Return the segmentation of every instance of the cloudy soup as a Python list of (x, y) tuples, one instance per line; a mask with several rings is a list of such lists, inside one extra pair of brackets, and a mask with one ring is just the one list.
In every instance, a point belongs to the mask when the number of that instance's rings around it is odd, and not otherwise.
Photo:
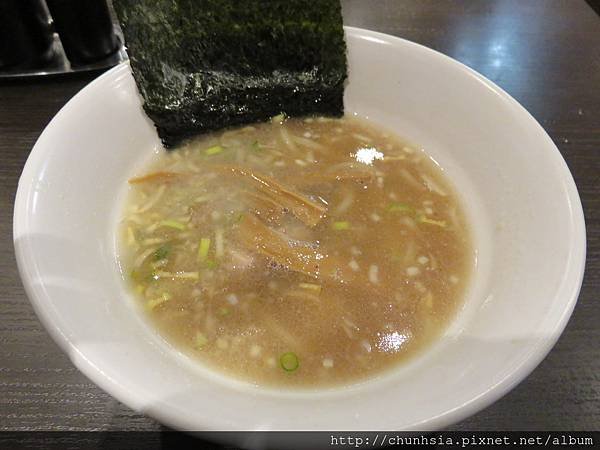
[(345, 384), (375, 376), (425, 349), (445, 328), (462, 304), (474, 260), (470, 234), (458, 197), (440, 168), (422, 150), (365, 121), (351, 117), (290, 119), (280, 115), (268, 122), (201, 136), (161, 156), (131, 180), (120, 227), (120, 263), (124, 275), (142, 309), (168, 342), (217, 371), (260, 385), (318, 387)]

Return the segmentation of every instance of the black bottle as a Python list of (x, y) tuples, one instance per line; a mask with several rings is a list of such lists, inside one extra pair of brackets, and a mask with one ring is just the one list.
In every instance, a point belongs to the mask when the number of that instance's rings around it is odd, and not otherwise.
[(40, 66), (50, 61), (53, 55), (53, 35), (49, 15), (43, 0), (0, 0), (0, 69), (32, 68)]
[(46, 0), (49, 9), (67, 57), (73, 65), (78, 65), (90, 63), (103, 59), (117, 50), (118, 42), (111, 19), (106, 0)]

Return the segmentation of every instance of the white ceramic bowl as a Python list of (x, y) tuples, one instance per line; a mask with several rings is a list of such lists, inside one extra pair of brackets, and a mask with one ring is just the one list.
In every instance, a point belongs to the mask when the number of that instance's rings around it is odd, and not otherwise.
[(296, 392), (267, 389), (233, 381), (208, 370), (169, 347), (132, 308), (132, 303), (117, 268), (114, 232), (127, 179), (160, 145), (152, 125), (143, 113), (129, 67), (123, 64), (98, 78), (78, 94), (53, 119), (34, 146), (19, 182), (14, 218), (14, 240), (19, 268), (29, 298), (44, 326), (82, 372), (118, 400), (175, 428), (193, 430), (365, 430), (438, 429), (472, 414), (499, 398), (529, 374), (549, 351), (564, 328), (578, 297), (585, 260), (585, 229), (580, 201), (572, 178), (558, 150), (538, 123), (513, 99), (488, 80), (450, 58), (405, 40), (354, 28), (346, 28), (350, 75), (345, 99), (346, 110), (371, 119), (422, 145), (456, 183), (473, 225), (479, 262), (465, 306), (440, 341), (413, 361), (370, 381), (343, 388)]

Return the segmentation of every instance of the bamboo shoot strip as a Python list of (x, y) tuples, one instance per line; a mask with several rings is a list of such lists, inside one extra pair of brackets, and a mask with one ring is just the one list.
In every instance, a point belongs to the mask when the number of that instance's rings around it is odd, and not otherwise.
[(216, 166), (212, 168), (224, 174), (232, 174), (241, 177), (264, 195), (271, 201), (279, 205), (282, 209), (290, 211), (293, 215), (308, 226), (313, 227), (323, 218), (327, 211), (325, 206), (290, 188), (285, 186), (271, 178), (254, 171), (236, 166)]
[(255, 252), (257, 252), (273, 262), (278, 266), (313, 277), (318, 277), (320, 270), (320, 262), (325, 258), (319, 251), (317, 246), (311, 243), (302, 243), (291, 240), (270, 228), (255, 216), (252, 214), (248, 214), (238, 227), (238, 238), (241, 244)]

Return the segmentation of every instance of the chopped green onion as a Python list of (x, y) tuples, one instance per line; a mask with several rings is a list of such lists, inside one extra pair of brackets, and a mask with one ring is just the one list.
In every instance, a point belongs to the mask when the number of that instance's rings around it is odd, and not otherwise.
[(181, 231), (186, 229), (186, 225), (183, 223), (179, 222), (175, 220), (164, 220), (160, 222), (160, 225), (163, 226), (173, 228)]
[(201, 262), (202, 261), (206, 260), (207, 257), (210, 249), (211, 239), (209, 238), (201, 238), (198, 250), (198, 258)]
[(299, 283), (298, 287), (305, 289), (314, 291), (318, 293), (320, 293), (322, 288), (322, 286), (317, 284), (309, 283)]
[(153, 258), (155, 261), (159, 261), (165, 259), (167, 259), (166, 258), (170, 252), (170, 246), (168, 245), (164, 245), (160, 247), (153, 253)]
[(263, 149), (259, 142), (258, 141), (254, 141), (251, 145), (251, 150), (259, 152), (263, 150)]
[(291, 352), (287, 352), (280, 356), (280, 364), (283, 369), (288, 372), (292, 372), (296, 370), (299, 366), (299, 360), (295, 353)]
[(285, 121), (286, 117), (285, 113), (281, 113), (277, 115), (272, 117), (271, 120), (272, 123), (276, 123), (281, 125)]
[(244, 220), (244, 215), (243, 213), (239, 213), (235, 219), (234, 223), (238, 223), (242, 222), (243, 218)]
[(409, 205), (403, 203), (399, 203), (395, 202), (393, 203), (392, 203), (386, 208), (388, 212), (413, 212), (413, 208)]
[(155, 261), (150, 264), (150, 265), (152, 268), (153, 269), (158, 269), (164, 267), (168, 262), (168, 260), (166, 259), (160, 259), (162, 260)]
[(152, 311), (153, 310), (158, 306), (163, 303), (164, 303), (164, 300), (161, 298), (156, 298), (158, 299), (153, 299), (148, 301), (146, 305), (148, 310)]
[(155, 299), (149, 300), (146, 305), (149, 310), (153, 310), (158, 306), (170, 300), (171, 299), (171, 295), (169, 293), (165, 292), (159, 297)]
[(337, 221), (332, 224), (333, 229), (337, 231), (345, 230), (349, 230), (351, 227), (349, 222), (345, 221)]
[(199, 350), (203, 348), (208, 342), (208, 341), (207, 337), (203, 334), (204, 333), (198, 332), (195, 337), (194, 340), (194, 347)]
[(419, 222), (434, 225), (445, 228), (446, 226), (446, 221), (444, 220), (436, 220), (425, 217), (427, 216), (422, 215), (418, 217)]
[(226, 316), (230, 314), (231, 310), (225, 307), (223, 307), (219, 309), (219, 315), (222, 316)]
[(204, 151), (206, 155), (210, 156), (218, 154), (222, 152), (223, 152), (224, 148), (223, 147), (219, 145), (216, 145), (205, 149), (205, 151)]

